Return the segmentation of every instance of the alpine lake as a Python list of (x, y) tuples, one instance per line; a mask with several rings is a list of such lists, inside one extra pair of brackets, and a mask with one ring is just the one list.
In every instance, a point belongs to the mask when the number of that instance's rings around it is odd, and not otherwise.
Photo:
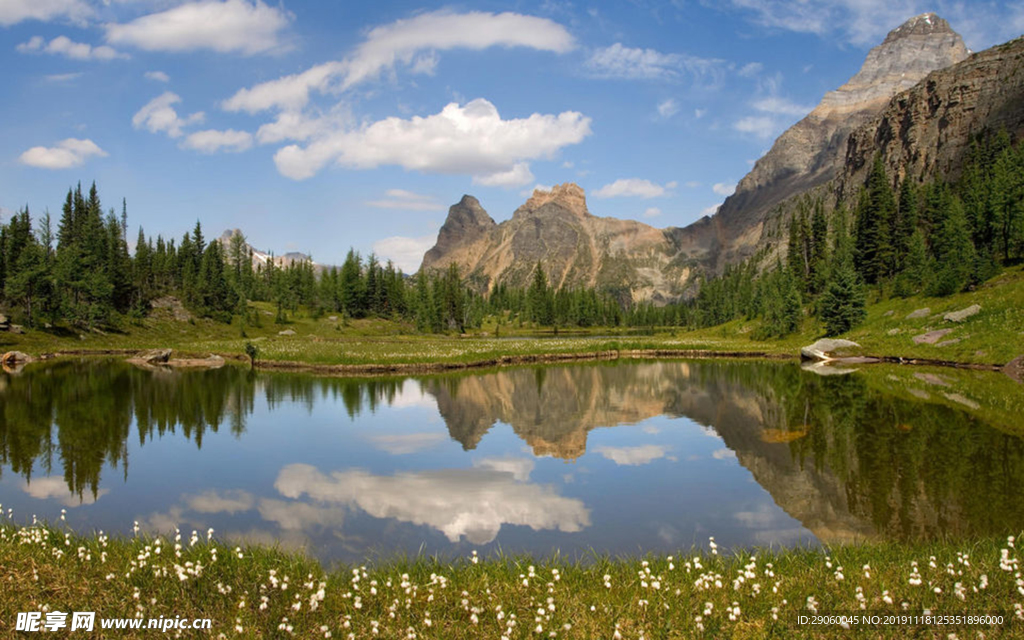
[(1024, 529), (1024, 394), (1020, 385), (1000, 373), (879, 365), (821, 375), (792, 362), (705, 360), (621, 361), (498, 369), (425, 376), (347, 378), (264, 372), (231, 365), (212, 370), (143, 369), (117, 360), (75, 359), (40, 363), (0, 375), (0, 505), (18, 522), (66, 520), (74, 530), (131, 536), (134, 524), (149, 534), (214, 530), (218, 538), (302, 548), (328, 566), (421, 554), (451, 556), (529, 553), (538, 557), (636, 556), (705, 547), (711, 535), (721, 547), (769, 547), (994, 535)]

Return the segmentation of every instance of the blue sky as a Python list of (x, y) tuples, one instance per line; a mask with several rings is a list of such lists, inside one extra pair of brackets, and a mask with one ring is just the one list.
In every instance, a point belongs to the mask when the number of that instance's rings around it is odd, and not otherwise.
[(167, 0), (0, 0), (0, 65), (5, 93), (0, 105), (0, 217), (28, 203), (35, 218), (46, 209), (57, 215), (69, 184), (97, 182), (106, 207), (127, 199), (132, 240), (141, 224), (149, 235), (179, 236), (201, 219), (208, 238), (236, 226), (261, 250), (308, 252), (321, 263), (340, 263), (349, 247), (393, 259), (408, 272), (416, 269), (451, 205), (465, 193), (476, 195), (495, 220), (506, 220), (534, 188), (573, 180), (586, 189), (592, 214), (638, 219), (659, 227), (685, 225), (714, 209), (778, 135), (857, 71), (868, 50), (905, 19), (928, 10), (940, 13), (976, 51), (1024, 33), (1024, 7), (1018, 3), (897, 0), (781, 0), (570, 2), (483, 2), (456, 4), (206, 0), (198, 3)]

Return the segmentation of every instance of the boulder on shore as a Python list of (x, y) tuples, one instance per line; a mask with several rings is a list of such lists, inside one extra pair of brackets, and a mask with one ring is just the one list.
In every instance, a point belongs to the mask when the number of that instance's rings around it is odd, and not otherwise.
[(827, 361), (837, 359), (843, 355), (839, 352), (854, 348), (860, 348), (860, 344), (844, 339), (824, 338), (818, 340), (812, 344), (801, 348), (801, 358), (807, 360), (812, 360)]
[(146, 351), (134, 357), (148, 364), (162, 364), (167, 363), (170, 358), (172, 351), (171, 349), (155, 349)]
[(10, 351), (5, 353), (0, 358), (0, 363), (5, 366), (12, 367), (19, 365), (28, 363), (33, 361), (33, 358), (27, 354), (19, 351)]

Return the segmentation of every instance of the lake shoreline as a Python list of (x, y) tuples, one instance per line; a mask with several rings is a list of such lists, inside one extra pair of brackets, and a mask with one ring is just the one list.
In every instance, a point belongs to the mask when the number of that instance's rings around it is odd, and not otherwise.
[[(799, 354), (793, 354), (763, 351), (745, 351), (702, 349), (654, 349), (610, 349), (591, 351), (505, 355), (468, 361), (399, 362), (321, 363), (298, 360), (255, 360), (254, 368), (266, 371), (298, 372), (338, 376), (366, 376), (435, 373), (529, 365), (600, 361), (678, 359), (718, 359), (775, 361), (800, 360)], [(951, 368), (984, 371), (1005, 371), (1008, 364), (989, 364), (937, 359), (882, 355), (878, 356), (866, 355), (878, 363)], [(41, 354), (37, 359), (43, 361), (61, 357), (117, 357), (132, 358), (148, 351), (144, 349), (82, 349), (78, 350), (63, 350)], [(248, 364), (249, 358), (242, 353), (185, 351), (174, 351), (178, 357), (201, 359), (211, 355), (222, 358), (228, 362)]]

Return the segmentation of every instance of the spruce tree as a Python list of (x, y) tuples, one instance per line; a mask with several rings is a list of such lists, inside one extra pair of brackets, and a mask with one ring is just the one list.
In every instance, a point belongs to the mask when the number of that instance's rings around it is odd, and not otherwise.
[(846, 213), (840, 208), (836, 216), (836, 236), (832, 271), (827, 286), (819, 304), (821, 321), (823, 321), (827, 335), (834, 336), (844, 333), (861, 323), (866, 317), (866, 301), (864, 291), (854, 267), (850, 240), (846, 231)]

